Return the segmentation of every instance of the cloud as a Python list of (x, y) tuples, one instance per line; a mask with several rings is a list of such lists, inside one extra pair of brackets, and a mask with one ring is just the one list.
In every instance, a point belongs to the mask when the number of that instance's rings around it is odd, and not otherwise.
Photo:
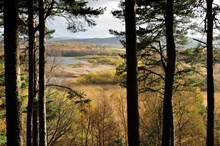
[(109, 29), (119, 30), (124, 30), (124, 27), (121, 21), (112, 17), (111, 10), (118, 7), (119, 0), (97, 0), (99, 1), (93, 0), (89, 0), (89, 6), (96, 7), (105, 7), (107, 8), (104, 14), (99, 16), (98, 18), (94, 18), (97, 24), (96, 26), (92, 28), (87, 28), (89, 29), (85, 32), (82, 32), (72, 33), (66, 29), (67, 27), (67, 23), (65, 19), (61, 17), (55, 17), (54, 21), (47, 21), (47, 27), (51, 28), (49, 29), (54, 29), (56, 30), (54, 36), (55, 37), (65, 37), (84, 38), (97, 38), (108, 37), (113, 36), (109, 34)]
[(101, 7), (99, 6), (103, 7), (104, 6), (105, 7), (112, 3), (116, 3), (114, 2), (119, 3), (119, 0), (88, 0), (89, 7), (90, 6), (97, 7)]

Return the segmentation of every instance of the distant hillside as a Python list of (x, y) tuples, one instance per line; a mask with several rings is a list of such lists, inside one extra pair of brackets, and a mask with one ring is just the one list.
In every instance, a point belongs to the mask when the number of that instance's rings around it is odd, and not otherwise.
[[(123, 38), (110, 37), (106, 38), (91, 38), (79, 39), (63, 37), (59, 37), (61, 38), (53, 38), (47, 41), (52, 42), (83, 42), (93, 44), (104, 46), (108, 46), (113, 47), (122, 48), (122, 44), (121, 44), (120, 40), (123, 40)], [(189, 37), (188, 38), (188, 44), (185, 45), (184, 48), (193, 48), (198, 47), (199, 42), (194, 40), (193, 38)], [(200, 40), (199, 38), (196, 39)], [(204, 39), (201, 40), (204, 41)]]
[(106, 46), (119, 47), (121, 48), (122, 46), (120, 42), (121, 39), (122, 41), (122, 38), (110, 37), (108, 38), (88, 38), (82, 39), (66, 38), (53, 38), (48, 41), (53, 42), (84, 42), (93, 44)]

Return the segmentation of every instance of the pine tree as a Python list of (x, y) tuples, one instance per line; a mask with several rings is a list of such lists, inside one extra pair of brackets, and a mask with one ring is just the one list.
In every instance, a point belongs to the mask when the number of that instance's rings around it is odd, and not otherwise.
[(175, 70), (176, 54), (174, 38), (174, 8), (174, 1), (172, 0), (167, 0), (166, 9), (165, 23), (166, 27), (166, 37), (167, 57), (167, 64), (165, 70), (165, 87), (164, 96), (163, 115), (163, 125), (162, 142), (162, 146), (169, 146), (173, 145), (174, 141), (173, 130), (173, 119), (172, 100), (173, 91), (174, 77)]
[(27, 146), (31, 146), (33, 142), (32, 140), (33, 136), (32, 132), (33, 126), (33, 110), (34, 92), (34, 45), (34, 27), (33, 23), (34, 25), (33, 19), (34, 21), (33, 15), (34, 17), (33, 6), (33, 0), (29, 0), (28, 3), (28, 27), (29, 33), (28, 31), (29, 37), (29, 54), (28, 58), (29, 62), (29, 79), (28, 96), (28, 100), (27, 117), (27, 125), (26, 142)]
[(18, 51), (19, 47), (18, 40), (18, 9), (17, 5), (18, 1), (16, 0), (4, 0), (4, 35), (5, 67), (5, 85), (6, 91), (5, 89), (6, 95), (6, 113), (7, 135), (7, 145), (10, 146), (21, 146), (23, 145), (22, 138), (21, 115), (21, 111), (20, 90), (20, 82), (19, 61), (19, 55)]
[(213, 146), (214, 144), (214, 87), (213, 68), (213, 17), (212, 6), (213, 0), (208, 0), (206, 1), (207, 5), (207, 107), (208, 111), (207, 116), (207, 141), (206, 145), (209, 146)]
[(42, 146), (47, 146), (47, 140), (46, 121), (46, 105), (45, 88), (46, 88), (45, 83), (45, 24), (44, 5), (44, 0), (39, 0), (39, 145)]
[(125, 3), (125, 14), (126, 34), (126, 51), (127, 71), (127, 81), (127, 105), (128, 125), (128, 142), (129, 146), (139, 146), (139, 123), (138, 102), (138, 97), (137, 76), (137, 52), (136, 47), (137, 49), (136, 42), (136, 25), (135, 0), (126, 0)]

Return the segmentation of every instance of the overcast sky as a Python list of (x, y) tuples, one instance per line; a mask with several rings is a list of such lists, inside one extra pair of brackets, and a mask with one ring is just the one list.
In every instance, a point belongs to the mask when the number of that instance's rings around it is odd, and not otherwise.
[(80, 32), (74, 33), (71, 32), (66, 29), (67, 27), (66, 22), (63, 18), (59, 17), (56, 17), (54, 21), (51, 21), (47, 22), (47, 27), (52, 28), (50, 29), (55, 29), (54, 37), (64, 37), (83, 38), (98, 38), (109, 37), (113, 36), (109, 34), (109, 29), (120, 30), (124, 30), (124, 26), (120, 20), (113, 18), (112, 14), (111, 13), (112, 10), (117, 8), (119, 3), (119, 0), (89, 0), (89, 6), (96, 7), (106, 7), (106, 10), (104, 14), (99, 16), (100, 17), (93, 19), (95, 20), (97, 24), (95, 27), (89, 28), (88, 27), (88, 31), (84, 32)]
[[(73, 33), (69, 31), (66, 30), (67, 26), (66, 22), (63, 18), (59, 17), (56, 17), (54, 21), (47, 22), (47, 26), (52, 29), (54, 29), (57, 31), (54, 33), (54, 37), (63, 37), (82, 38), (97, 38), (110, 37), (114, 36), (109, 34), (109, 29), (118, 30), (124, 30), (124, 26), (121, 21), (117, 19), (112, 16), (111, 11), (115, 9), (118, 9), (118, 5), (120, 0), (88, 0), (89, 2), (89, 6), (96, 7), (96, 8), (101, 7), (105, 7), (107, 8), (104, 14), (99, 16), (100, 17), (93, 19), (95, 20), (97, 24), (95, 27), (89, 28), (88, 29), (86, 32), (81, 32)], [(218, 0), (214, 0), (214, 2), (220, 4), (220, 1)]]

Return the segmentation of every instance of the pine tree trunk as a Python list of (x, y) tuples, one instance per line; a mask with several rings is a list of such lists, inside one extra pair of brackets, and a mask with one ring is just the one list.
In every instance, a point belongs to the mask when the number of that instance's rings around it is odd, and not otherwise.
[(28, 21), (29, 39), (29, 80), (28, 97), (28, 102), (27, 119), (27, 138), (26, 142), (27, 146), (31, 146), (33, 142), (32, 143), (32, 139), (33, 119), (33, 109), (34, 91), (34, 56), (34, 37), (33, 14), (33, 0), (29, 0), (28, 3)]
[(18, 13), (17, 0), (4, 0), (4, 39), (5, 71), (5, 79), (6, 107), (6, 113), (7, 135), (7, 145), (10, 146), (22, 146), (23, 144), (22, 137), (21, 116), (21, 111), (20, 90), (20, 86), (19, 55), (18, 50), (19, 46), (18, 39)]
[(38, 134), (39, 129), (38, 120), (38, 101), (35, 97), (33, 112), (33, 146), (38, 146), (39, 144), (38, 145), (39, 141), (38, 143), (39, 137), (39, 132)]
[[(39, 111), (38, 113), (39, 108), (38, 103), (37, 88), (37, 69), (36, 56), (36, 52), (37, 48), (35, 47), (34, 47), (34, 53), (33, 56), (34, 54), (33, 58), (34, 66), (33, 71), (34, 69), (33, 73), (34, 71), (34, 99), (35, 97), (33, 105), (34, 106), (33, 109), (33, 146), (38, 146), (39, 144), (39, 116), (38, 118), (39, 113), (38, 115)], [(36, 46), (36, 38), (34, 35), (34, 46), (35, 46)], [(33, 33), (36, 34), (36, 32)]]
[(213, 0), (207, 0), (207, 104), (208, 108), (207, 121), (207, 146), (213, 146), (214, 144), (214, 89), (213, 70), (213, 17), (212, 6)]
[(170, 140), (171, 146), (175, 146), (175, 133), (174, 120), (173, 111), (173, 107), (172, 109), (172, 113), (171, 117), (172, 115), (171, 122), (171, 142)]
[(46, 121), (46, 106), (45, 89), (45, 41), (44, 43), (45, 35), (45, 28), (44, 9), (44, 0), (39, 0), (39, 141), (40, 139), (39, 144), (41, 146), (47, 146), (47, 140)]
[(174, 22), (173, 9), (174, 1), (172, 0), (167, 0), (166, 15), (165, 19), (166, 25), (166, 34), (167, 54), (167, 65), (165, 71), (165, 91), (164, 96), (163, 115), (163, 126), (162, 141), (162, 145), (164, 146), (168, 146), (172, 145), (172, 133), (173, 135), (172, 128), (172, 122), (173, 118), (172, 107), (172, 101), (173, 87), (175, 68), (175, 64), (176, 56), (174, 39), (173, 32), (173, 20)]
[(138, 97), (137, 76), (137, 56), (136, 47), (137, 49), (136, 42), (136, 17), (135, 0), (126, 0), (125, 3), (125, 14), (126, 34), (126, 51), (127, 71), (127, 105), (128, 125), (128, 145), (131, 146), (139, 146), (139, 122), (138, 101)]

